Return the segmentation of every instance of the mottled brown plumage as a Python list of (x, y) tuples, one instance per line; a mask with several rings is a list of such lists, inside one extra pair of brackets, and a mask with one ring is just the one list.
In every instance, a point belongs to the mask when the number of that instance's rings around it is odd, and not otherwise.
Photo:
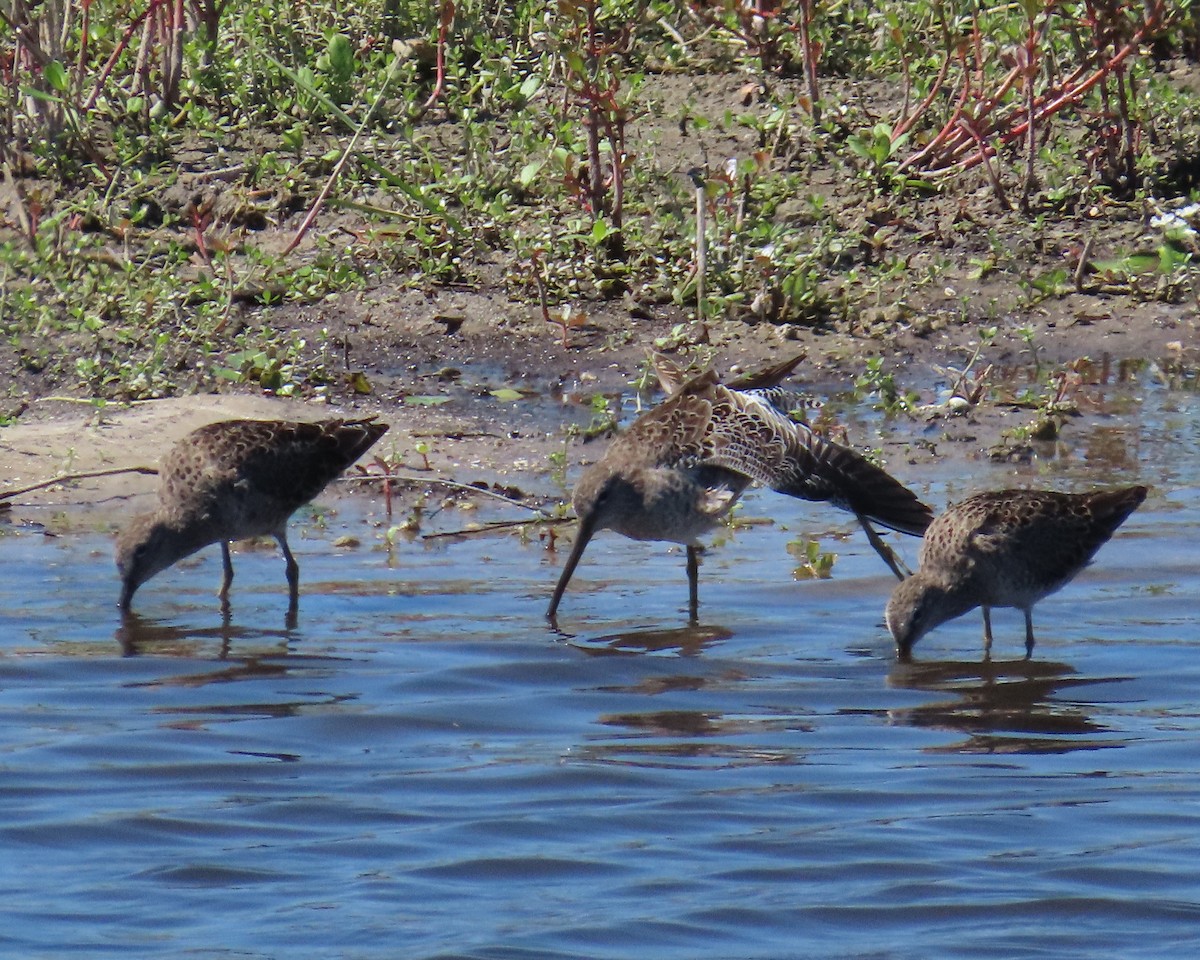
[(676, 542), (687, 546), (691, 612), (694, 619), (697, 605), (697, 539), (719, 522), (754, 481), (799, 499), (827, 502), (855, 514), (871, 536), (869, 521), (912, 535), (921, 535), (931, 521), (931, 512), (911, 491), (854, 451), (819, 438), (803, 424), (794, 423), (759, 391), (731, 390), (710, 370), (679, 385), (663, 403), (644, 414), (610, 444), (602, 459), (584, 472), (572, 497), (580, 528), (551, 600), (547, 615), (553, 620), (562, 595), (587, 544), (596, 530), (608, 528), (634, 539)]
[(292, 513), (318, 495), (325, 486), (373, 445), (388, 430), (387, 424), (366, 420), (332, 420), (315, 423), (244, 420), (221, 421), (199, 428), (181, 439), (161, 462), (158, 504), (156, 511), (135, 517), (117, 537), (116, 560), (122, 583), (120, 606), (127, 610), (137, 587), (155, 575), (210, 543), (221, 543), (225, 573), (220, 597), (226, 600), (233, 575), (228, 541), (270, 534), (276, 539), (285, 558), (292, 605), (298, 598), (298, 568), (286, 541), (286, 525)]
[(1027, 658), (1034, 648), (1032, 605), (1071, 581), (1147, 495), (1144, 485), (1114, 490), (1075, 494), (1042, 491), (1012, 490), (977, 494), (951, 507), (933, 521), (925, 535), (918, 572), (896, 588), (886, 608), (886, 621), (901, 656), (908, 656), (915, 642), (936, 626), (981, 606), (985, 631), (985, 654), (989, 653), (992, 640), (990, 617), (991, 607), (1014, 607), (1025, 612)]

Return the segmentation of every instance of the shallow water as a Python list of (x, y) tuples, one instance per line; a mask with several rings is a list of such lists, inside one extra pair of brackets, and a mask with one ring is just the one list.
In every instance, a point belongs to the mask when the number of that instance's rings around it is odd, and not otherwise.
[[(1069, 428), (1054, 458), (1021, 468), (976, 462), (965, 472), (900, 470), (934, 504), (1013, 481), (1072, 489), (1141, 479), (1153, 494), (1078, 580), (1035, 610), (1039, 647), (1025, 663), (1020, 613), (997, 611), (995, 660), (981, 663), (979, 615), (956, 620), (920, 641), (913, 664), (897, 664), (880, 619), (891, 577), (842, 515), (763, 493), (749, 497), (741, 516), (775, 519), (722, 534), (701, 567), (701, 626), (686, 627), (683, 555), (664, 546), (597, 535), (563, 601), (559, 635), (541, 617), (562, 556), (512, 536), (384, 547), (378, 501), (359, 496), (298, 520), (293, 540), (305, 591), (295, 624), (287, 623), (281, 561), (269, 550), (240, 552), (230, 618), (218, 611), (219, 551), (207, 551), (142, 588), (137, 621), (118, 623), (108, 536), (43, 534), (44, 512), (18, 508), (0, 540), (0, 897), (5, 905), (0, 955), (18, 957), (676, 958), (1185, 956), (1200, 945), (1200, 581), (1195, 552), (1200, 528), (1200, 397), (1147, 386), (1109, 415)], [(812, 534), (838, 555), (831, 581), (792, 582), (787, 541)], [(351, 533), (360, 547), (333, 545)], [(911, 564), (916, 545), (898, 542)]]

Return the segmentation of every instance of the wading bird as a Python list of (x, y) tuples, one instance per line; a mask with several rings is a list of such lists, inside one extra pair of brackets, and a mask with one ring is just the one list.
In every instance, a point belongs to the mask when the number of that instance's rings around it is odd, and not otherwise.
[(183, 438), (162, 458), (157, 509), (132, 519), (117, 537), (116, 561), (121, 580), (120, 608), (128, 610), (136, 589), (153, 576), (209, 544), (220, 542), (225, 573), (219, 596), (225, 602), (234, 576), (228, 542), (268, 534), (276, 538), (285, 559), (291, 606), (298, 601), (298, 567), (286, 540), (286, 527), (291, 514), (318, 495), (328, 483), (354, 462), (387, 431), (388, 425), (371, 420), (331, 420), (315, 423), (245, 420), (225, 420), (199, 428)]
[(671, 395), (612, 441), (601, 460), (586, 469), (574, 491), (573, 502), (578, 521), (576, 537), (552, 596), (547, 615), (554, 622), (560, 600), (591, 537), (599, 529), (610, 529), (633, 539), (674, 542), (686, 546), (690, 616), (695, 620), (698, 606), (698, 538), (718, 524), (752, 483), (759, 482), (778, 492), (805, 500), (825, 501), (856, 516), (874, 546), (899, 578), (905, 575), (889, 548), (872, 528), (872, 523), (919, 537), (931, 522), (931, 511), (906, 487), (855, 451), (819, 437), (804, 424), (794, 422), (770, 400), (781, 395), (773, 389), (734, 389), (721, 383), (712, 369), (679, 383), (675, 368), (658, 371)]
[(990, 613), (991, 607), (1013, 607), (1023, 611), (1026, 629), (1026, 657), (1031, 657), (1035, 642), (1032, 623), (1032, 607), (1041, 599), (1065, 586), (1079, 573), (1128, 516), (1143, 502), (1148, 488), (1136, 486), (1114, 490), (1075, 494), (1045, 491), (1011, 490), (977, 494), (951, 507), (935, 519), (925, 534), (918, 573), (898, 585), (887, 604), (885, 618), (901, 657), (908, 657), (914, 644), (932, 628), (981, 606), (984, 624), (985, 657), (989, 656), (992, 640)]

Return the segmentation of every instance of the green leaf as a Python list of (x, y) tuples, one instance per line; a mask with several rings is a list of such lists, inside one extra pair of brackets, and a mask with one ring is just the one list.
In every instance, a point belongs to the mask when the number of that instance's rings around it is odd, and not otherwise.
[(490, 395), (501, 401), (510, 402), (522, 399), (524, 395), (521, 391), (508, 387), (489, 391)]
[(1032, 279), (1031, 283), (1034, 288), (1045, 295), (1052, 296), (1067, 292), (1072, 288), (1067, 283), (1069, 275), (1067, 270), (1061, 268), (1052, 270)]
[(1158, 257), (1150, 254), (1134, 254), (1120, 259), (1096, 260), (1091, 262), (1092, 268), (1099, 273), (1112, 274), (1126, 274), (1124, 275), (1151, 273), (1158, 269), (1160, 261)]
[(544, 168), (546, 161), (544, 158), (539, 158), (524, 165), (519, 172), (518, 177), (518, 182), (522, 187), (527, 188), (535, 179), (540, 172)]
[(339, 80), (348, 80), (354, 73), (354, 53), (353, 46), (349, 38), (343, 34), (337, 33), (330, 38), (327, 53), (329, 60), (330, 70), (333, 76)]
[(1191, 255), (1187, 252), (1179, 249), (1170, 244), (1163, 244), (1159, 249), (1159, 263), (1158, 268), (1161, 273), (1168, 274), (1185, 265), (1191, 260)]
[(48, 84), (55, 90), (61, 93), (66, 93), (68, 86), (68, 77), (66, 69), (61, 62), (54, 60), (46, 64), (43, 70), (43, 75)]
[(871, 159), (871, 152), (862, 137), (855, 135), (847, 139), (847, 145), (853, 153), (864, 159)]
[(439, 217), (453, 230), (457, 231), (461, 229), (460, 221), (449, 215), (445, 207), (435, 194), (426, 192), (425, 188), (412, 184), (385, 168), (366, 154), (357, 154), (356, 158), (360, 165), (378, 175), (394, 188), (422, 207), (428, 212)]
[(317, 89), (314, 76), (309, 68), (303, 66), (296, 72), (269, 54), (264, 52), (263, 56), (307, 94), (315, 99), (330, 113), (337, 118), (350, 130), (355, 130), (358, 124), (339, 106)]
[(416, 395), (403, 397), (403, 401), (406, 405), (421, 406), (438, 406), (450, 402), (451, 397), (445, 396)]
[(542, 78), (535, 74), (530, 74), (522, 83), (519, 89), (521, 96), (527, 100), (533, 96), (542, 87)]

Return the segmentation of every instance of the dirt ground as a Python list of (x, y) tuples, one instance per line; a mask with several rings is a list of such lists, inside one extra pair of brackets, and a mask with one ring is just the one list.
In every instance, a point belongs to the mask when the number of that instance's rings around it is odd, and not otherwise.
[[(1106, 290), (1090, 282), (1079, 292), (1030, 301), (1026, 280), (1035, 272), (1063, 262), (1086, 240), (1095, 259), (1117, 257), (1157, 242), (1143, 210), (1082, 209), (1038, 229), (998, 205), (981, 178), (897, 211), (886, 210), (832, 168), (810, 160), (812, 188), (828, 197), (849, 232), (883, 219), (892, 253), (907, 257), (913, 277), (936, 259), (939, 265), (935, 282), (903, 283), (843, 317), (810, 326), (721, 318), (697, 325), (680, 306), (641, 301), (636, 290), (624, 298), (583, 302), (589, 320), (564, 347), (535, 304), (514, 294), (504, 280), (505, 250), (491, 251), (469, 266), (471, 282), (449, 287), (412, 282), (411, 276), (381, 281), (368, 290), (336, 295), (317, 304), (256, 308), (236, 317), (235, 328), (268, 322), (339, 350), (348, 377), (322, 392), (289, 399), (267, 397), (250, 385), (201, 385), (164, 400), (96, 405), (77, 385), (40, 377), (11, 356), (0, 357), (0, 369), (12, 383), (8, 412), (20, 414), (0, 432), (0, 477), (8, 490), (67, 473), (154, 463), (171, 443), (205, 421), (234, 417), (314, 419), (375, 413), (393, 426), (383, 445), (409, 468), (468, 482), (482, 478), (543, 495), (553, 494), (551, 454), (564, 449), (564, 427), (588, 422), (590, 397), (627, 391), (655, 340), (670, 338), (684, 356), (692, 347), (711, 355), (724, 372), (753, 368), (802, 351), (807, 355), (792, 381), (825, 393), (849, 390), (869, 357), (882, 356), (898, 383), (929, 405), (975, 353), (981, 326), (994, 324), (998, 332), (971, 369), (993, 366), (992, 385), (1012, 381), (1037, 358), (1045, 367), (1074, 364), (1083, 379), (1108, 374), (1107, 360), (1152, 361), (1168, 368), (1194, 371), (1200, 362), (1196, 296), (1155, 299), (1137, 291)], [(683, 136), (670, 119), (672, 100), (715, 115), (765, 107), (743, 103), (744, 76), (659, 77), (657, 94), (668, 104), (636, 132), (656, 149), (657, 162), (680, 175), (699, 159), (743, 155), (758, 148), (750, 129), (736, 127)], [(111, 502), (115, 516), (153, 489), (154, 477), (130, 474), (44, 489), (15, 497), (17, 503)], [(1030, 411), (995, 402), (985, 393), (982, 403), (946, 424), (946, 431), (967, 430), (976, 438), (964, 455), (979, 456), (1000, 441), (1003, 430), (1030, 419)], [(987, 231), (1004, 239), (1028, 264), (978, 277)], [(295, 230), (300, 214), (292, 214), (254, 238), (268, 247)], [(568, 446), (567, 477), (602, 447), (574, 442)], [(332, 233), (346, 226), (346, 213), (323, 216), (316, 229)], [(909, 421), (914, 437), (927, 412), (902, 416), (892, 432), (902, 436)], [(353, 371), (367, 376), (370, 394), (353, 390)], [(531, 399), (497, 398), (492, 390), (520, 390)], [(204, 162), (193, 157), (191, 172), (200, 183)]]

